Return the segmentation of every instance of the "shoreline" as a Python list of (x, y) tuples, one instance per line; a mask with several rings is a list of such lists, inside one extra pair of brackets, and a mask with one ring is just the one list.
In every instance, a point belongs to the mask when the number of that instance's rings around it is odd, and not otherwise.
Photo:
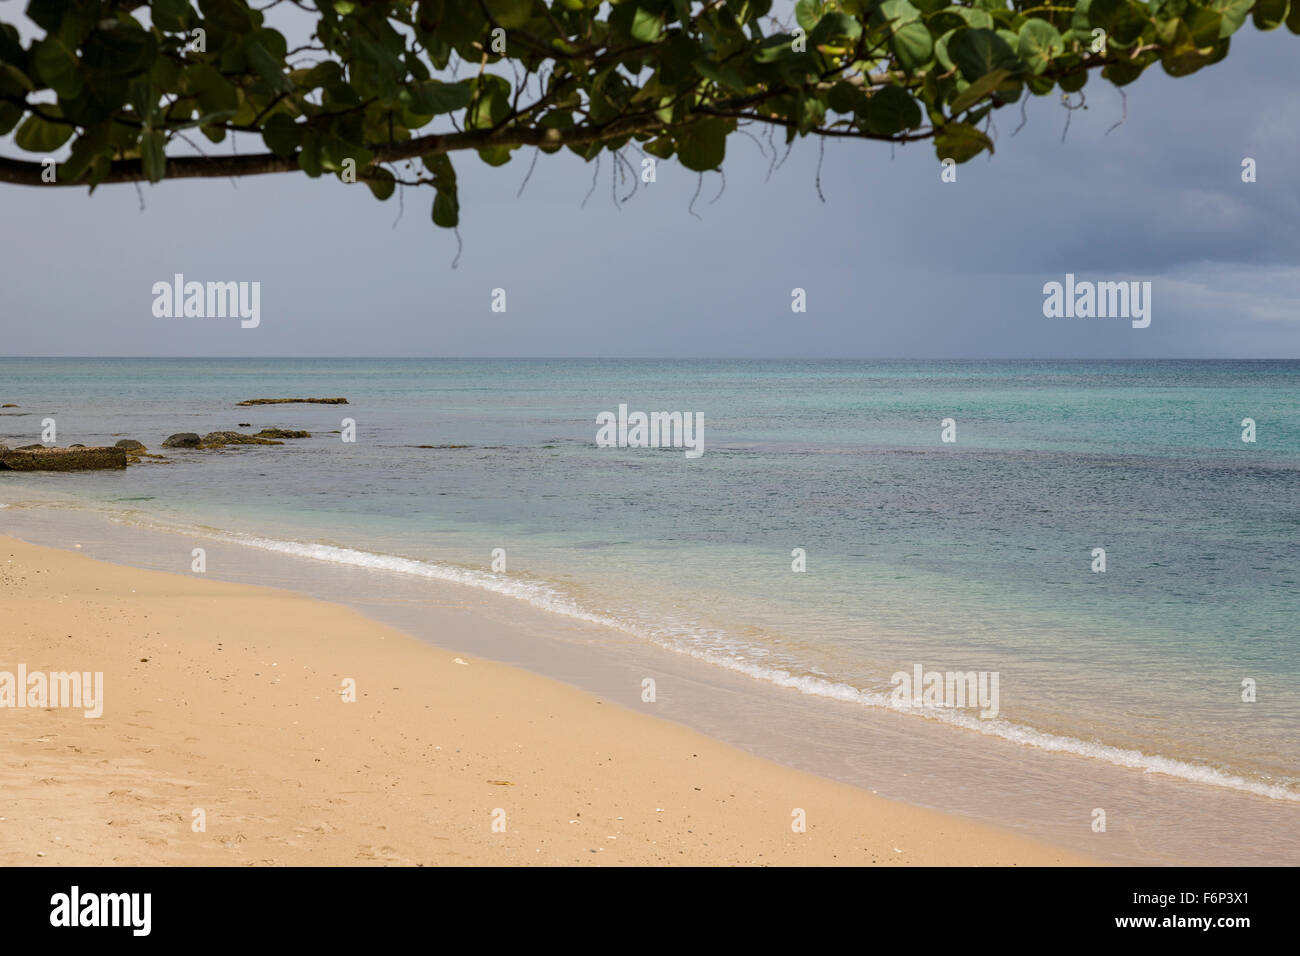
[[(171, 527), (108, 512), (77, 498), (41, 496), (0, 510), (0, 535), (63, 553), (181, 578), (273, 587), (299, 597), (342, 606), (376, 624), (394, 629), (424, 646), (501, 663), (641, 714), (650, 714), (776, 764), (911, 807), (925, 808), (1072, 852), (1102, 864), (1234, 866), (1241, 861), (1231, 847), (1252, 845), (1256, 865), (1295, 865), (1300, 858), (1295, 804), (1120, 767), (1067, 753), (1053, 753), (898, 713), (789, 691), (549, 610), (474, 585), (271, 551), (202, 526)], [(207, 574), (192, 574), (191, 551), (197, 543), (207, 550)], [(647, 703), (641, 696), (646, 675), (657, 680), (657, 699)], [(1104, 834), (1091, 828), (1096, 807), (1110, 815)]]
[[(439, 648), (342, 607), (281, 590), (132, 568), (3, 536), (0, 540), (0, 612), (8, 623), (0, 669), (103, 671), (104, 716), (87, 720), (79, 710), (4, 709), (1, 864), (10, 865), (480, 864), (1087, 865), (1097, 860), (965, 818), (909, 805), (768, 761), (675, 723), (636, 712), (545, 677)], [(344, 677), (357, 681), (356, 703), (339, 699)], [(806, 811), (806, 833), (791, 831), (796, 808)], [(493, 810), (505, 811), (505, 833), (492, 832)], [(204, 810), (206, 830), (194, 833), (195, 810)]]

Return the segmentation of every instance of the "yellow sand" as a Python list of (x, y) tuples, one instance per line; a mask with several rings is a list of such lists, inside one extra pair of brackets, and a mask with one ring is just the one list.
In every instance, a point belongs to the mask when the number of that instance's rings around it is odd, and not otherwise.
[[(0, 865), (692, 864), (1087, 864), (1085, 858), (960, 818), (909, 806), (774, 764), (666, 721), (629, 711), (545, 678), (422, 643), (345, 608), (275, 590), (121, 567), (0, 537), (0, 671), (103, 671), (106, 707), (98, 720), (71, 709), (0, 708)], [(342, 700), (344, 678), (356, 680), (356, 702)], [(791, 831), (796, 807), (806, 814), (806, 832)], [(194, 810), (205, 812), (206, 829), (196, 833)], [(493, 830), (494, 811), (504, 812), (504, 833)]]

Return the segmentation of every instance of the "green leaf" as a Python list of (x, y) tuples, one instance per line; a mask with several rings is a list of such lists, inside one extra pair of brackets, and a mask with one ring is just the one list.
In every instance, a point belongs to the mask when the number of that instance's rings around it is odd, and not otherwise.
[(57, 36), (47, 36), (33, 47), (31, 56), (32, 66), (39, 77), (62, 98), (73, 99), (80, 93), (84, 80), (80, 64), (71, 50)]
[(664, 18), (662, 14), (652, 12), (638, 6), (633, 16), (630, 29), (631, 37), (643, 43), (656, 43), (664, 36)]
[(97, 132), (87, 131), (73, 143), (68, 159), (59, 166), (57, 175), (61, 181), (68, 183), (79, 181), (99, 157), (112, 157), (102, 125)]
[(1028, 19), (1022, 27), (1019, 36), (1017, 51), (1019, 56), (1035, 75), (1042, 74), (1054, 58), (1064, 51), (1065, 43), (1057, 29), (1045, 20)]
[(990, 153), (994, 151), (993, 143), (984, 133), (972, 126), (962, 123), (948, 123), (938, 131), (935, 137), (936, 152), (940, 160), (950, 158), (959, 163), (965, 162), (987, 149)]
[(32, 0), (28, 4), (26, 10), (27, 17), (41, 27), (48, 33), (57, 33), (65, 16), (73, 7), (65, 0)]
[(841, 80), (835, 84), (828, 93), (827, 100), (828, 107), (838, 113), (859, 113), (865, 111), (868, 99), (861, 87)]
[(840, 12), (831, 12), (824, 15), (817, 23), (809, 35), (809, 45), (813, 47), (827, 46), (837, 49), (851, 49), (862, 32), (861, 23), (855, 18)]
[(386, 200), (392, 196), (396, 188), (396, 182), (391, 172), (381, 167), (374, 167), (367, 172), (365, 182), (374, 196), (381, 201)]
[(871, 95), (866, 105), (865, 122), (869, 132), (879, 135), (893, 135), (909, 128), (919, 126), (922, 120), (921, 109), (911, 95), (898, 86), (886, 86)]
[(473, 129), (484, 129), (493, 127), (504, 120), (510, 111), (510, 85), (505, 79), (497, 75), (484, 73), (475, 81), (478, 87), (477, 97), (470, 107), (466, 117), (466, 125)]
[(149, 71), (158, 52), (158, 43), (153, 34), (145, 31), (132, 23), (111, 20), (106, 22), (114, 25), (111, 29), (95, 29), (83, 44), (81, 60), (88, 73), (99, 73), (130, 78)]
[(164, 32), (186, 32), (195, 19), (195, 13), (187, 0), (154, 0), (150, 5), (152, 23)]
[(934, 42), (930, 31), (922, 20), (920, 10), (907, 0), (886, 0), (871, 13), (871, 23), (878, 25), (885, 25), (889, 32), (889, 42), (901, 67), (910, 74), (916, 72), (930, 62), (934, 55)]
[(1087, 12), (1089, 26), (1106, 30), (1108, 44), (1126, 48), (1139, 38), (1149, 23), (1147, 8), (1142, 4), (1136, 3), (1131, 0), (1092, 0)]
[(32, 92), (36, 89), (32, 81), (26, 74), (10, 63), (0, 62), (0, 94), (8, 96), (22, 96), (24, 92)]
[(731, 63), (719, 66), (706, 58), (699, 58), (692, 65), (699, 74), (737, 93), (745, 93), (748, 88), (744, 77), (737, 65)]
[(985, 97), (991, 93), (1010, 76), (1010, 71), (1005, 68), (1001, 68), (986, 74), (978, 80), (972, 83), (953, 100), (950, 106), (951, 113), (955, 116), (979, 102)]
[(321, 160), (321, 146), (319, 137), (315, 134), (310, 132), (304, 132), (302, 144), (298, 154), (298, 165), (311, 178), (317, 178), (321, 176), (323, 171)]
[(249, 64), (268, 85), (277, 93), (287, 93), (293, 91), (293, 85), (283, 70), (283, 63), (275, 57), (259, 42), (251, 39), (246, 45), (246, 53)]
[(141, 161), (146, 176), (150, 182), (157, 182), (164, 178), (165, 172), (165, 139), (161, 132), (154, 130), (145, 130), (142, 134), (140, 142)]
[(411, 109), (422, 115), (439, 115), (456, 111), (468, 107), (472, 98), (472, 90), (468, 82), (456, 83), (449, 83), (437, 80), (430, 80), (413, 85), (411, 89)]
[(24, 110), (15, 104), (7, 102), (0, 102), (0, 136), (8, 135), (24, 116)]
[(992, 30), (982, 29), (958, 30), (949, 41), (947, 50), (967, 82), (973, 82), (991, 71), (998, 69), (1006, 69), (1018, 73), (1023, 66), (1005, 41)]
[(516, 29), (524, 26), (531, 17), (533, 0), (484, 0), (487, 8), (493, 19), (498, 25), (507, 29)]
[(671, 140), (667, 137), (660, 136), (654, 139), (645, 144), (644, 148), (646, 152), (663, 159), (669, 158), (673, 155), (675, 148)]
[(686, 129), (683, 139), (678, 140), (677, 149), (678, 160), (688, 169), (701, 172), (716, 169), (724, 160), (727, 130), (727, 123), (719, 118), (707, 118), (698, 121)]
[(1275, 29), (1288, 19), (1289, 4), (1288, 0), (1258, 0), (1253, 10), (1253, 21), (1256, 28), (1262, 31), (1269, 31)]
[(1223, 24), (1222, 14), (1212, 9), (1198, 7), (1185, 19), (1194, 47), (1203, 48), (1211, 45), (1219, 38)]
[(753, 59), (759, 63), (773, 63), (796, 55), (793, 49), (794, 35), (782, 33), (769, 36), (760, 41), (753, 54)]
[(235, 87), (210, 65), (198, 64), (185, 70), (182, 83), (183, 91), (197, 98), (204, 113), (215, 113), (238, 109), (240, 104), (238, 93)]
[(478, 154), (483, 161), (490, 166), (497, 167), (505, 164), (509, 162), (511, 158), (511, 151), (509, 147), (503, 146), (492, 146), (479, 149)]
[(1186, 10), (1189, 0), (1150, 0), (1149, 7), (1151, 13), (1157, 22), (1176, 20), (1182, 17)]
[(458, 225), (459, 217), (459, 206), (456, 188), (454, 184), (446, 189), (438, 189), (434, 201), (432, 209), (432, 221), (437, 225), (444, 228), (454, 228)]
[(796, 19), (800, 27), (804, 29), (806, 33), (810, 33), (816, 25), (821, 16), (824, 4), (820, 0), (798, 0), (795, 6)]
[(1219, 39), (1227, 38), (1239, 29), (1255, 4), (1257, 0), (1207, 0), (1207, 6), (1221, 14), (1222, 21)]
[(1108, 65), (1102, 69), (1102, 77), (1118, 87), (1125, 86), (1138, 78), (1144, 70), (1144, 66), (1140, 63), (1122, 62)]
[(456, 173), (449, 157), (444, 154), (423, 157), (423, 163), (433, 176), (437, 192), (432, 209), (432, 219), (435, 224), (444, 228), (456, 228), (459, 220), (459, 205)]
[(285, 158), (292, 155), (302, 142), (303, 128), (296, 123), (285, 113), (275, 113), (268, 118), (262, 130), (262, 136), (267, 146), (275, 155)]
[(250, 31), (253, 25), (247, 6), (233, 0), (199, 0), (199, 7), (208, 29), (224, 33), (242, 34)]
[[(54, 122), (32, 115), (19, 127), (15, 137), (15, 144), (27, 152), (50, 153), (63, 145), (73, 134), (74, 128), (68, 124)], [(54, 105), (42, 104), (42, 111), (54, 115), (60, 115), (58, 107)]]
[(1076, 92), (1085, 86), (1088, 78), (1088, 74), (1086, 70), (1081, 70), (1076, 73), (1061, 76), (1057, 81), (1062, 91), (1069, 93)]

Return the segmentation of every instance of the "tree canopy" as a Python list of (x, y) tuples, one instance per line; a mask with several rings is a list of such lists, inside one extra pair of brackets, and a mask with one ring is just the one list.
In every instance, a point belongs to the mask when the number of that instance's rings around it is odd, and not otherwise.
[[(492, 167), (507, 163), (522, 146), (548, 154), (567, 149), (590, 161), (610, 150), (624, 166), (629, 148), (701, 172), (720, 168), (732, 134), (796, 137), (847, 137), (898, 143), (931, 139), (938, 158), (960, 163), (994, 147), (987, 128), (992, 111), (1032, 95), (1078, 96), (1092, 73), (1121, 88), (1157, 63), (1171, 76), (1184, 76), (1222, 59), (1248, 15), (1258, 29), (1300, 31), (1300, 0), (970, 0), (798, 0), (788, 24), (775, 17), (771, 0), (273, 0), (256, 7), (245, 0), (29, 0), (23, 29), (0, 21), (0, 134), (42, 159), (0, 158), (0, 182), (66, 185), (292, 172), (363, 182), (382, 200), (400, 183), (433, 187), (433, 222), (453, 228), (460, 218), (453, 153), (471, 150)], [(197, 133), (218, 144), (235, 132), (260, 136), (265, 148), (228, 155), (202, 148)], [(279, 19), (304, 24), (293, 49), (282, 28)], [(46, 157), (70, 144), (66, 158), (56, 165)]]

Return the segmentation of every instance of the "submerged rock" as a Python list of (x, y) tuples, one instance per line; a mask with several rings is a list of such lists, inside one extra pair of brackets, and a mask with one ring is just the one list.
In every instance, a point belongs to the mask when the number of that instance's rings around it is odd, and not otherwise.
[(40, 445), (21, 449), (0, 451), (0, 470), (21, 471), (47, 470), (60, 471), (94, 470), (124, 468), (127, 464), (127, 456), (124, 450), (116, 447), (86, 447), (48, 448)]
[(14, 408), (19, 407), (16, 403), (6, 403), (0, 406), (0, 408)]
[(279, 445), (284, 443), (266, 438), (230, 431), (210, 432), (202, 438), (199, 448), (214, 448), (237, 444)]
[(295, 439), (308, 438), (312, 437), (309, 431), (274, 428), (263, 428), (255, 437), (271, 439)]
[(334, 398), (290, 398), (256, 399), (242, 401), (236, 404), (240, 406), (245, 406), (275, 404), (302, 403), (341, 405), (349, 404), (348, 399), (341, 397)]
[(177, 433), (170, 436), (163, 442), (162, 447), (167, 448), (199, 448), (201, 441), (201, 437), (196, 433)]
[(133, 439), (123, 439), (115, 443), (115, 447), (123, 449), (130, 453), (135, 452), (146, 451), (147, 447), (143, 443)]

